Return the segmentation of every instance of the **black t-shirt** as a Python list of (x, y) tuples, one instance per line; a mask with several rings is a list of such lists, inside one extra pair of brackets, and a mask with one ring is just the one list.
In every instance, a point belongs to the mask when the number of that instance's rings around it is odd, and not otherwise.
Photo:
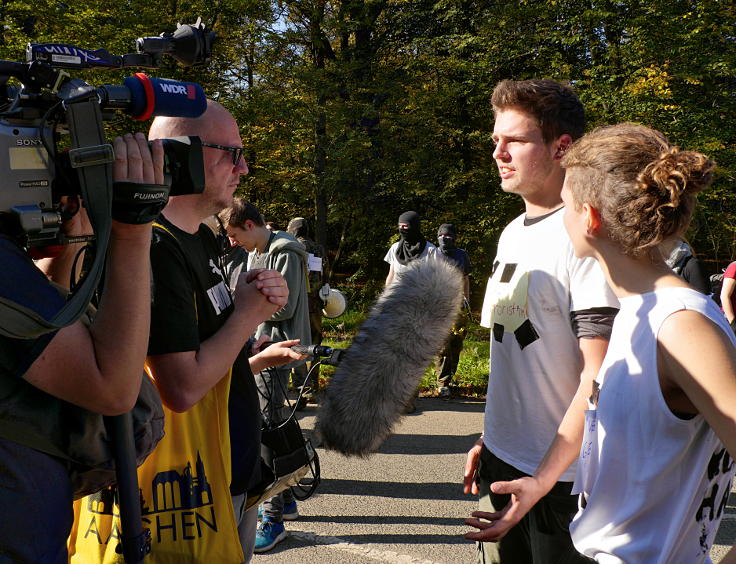
[(152, 279), (152, 298), (151, 329), (148, 350), (149, 355), (161, 354), (199, 350), (200, 344), (219, 330), (233, 311), (232, 298), (223, 277), (219, 249), (215, 236), (207, 226), (201, 225), (196, 234), (190, 234), (179, 229), (161, 215), (154, 230), (151, 249)]
[[(149, 344), (149, 355), (199, 350), (200, 344), (219, 330), (233, 311), (233, 302), (224, 278), (226, 270), (223, 251), (211, 229), (204, 225), (200, 226), (197, 234), (190, 234), (179, 229), (161, 216), (158, 222), (161, 226), (154, 229), (151, 252), (153, 277), (151, 333)], [(256, 386), (246, 355), (243, 351), (234, 363), (228, 405), (232, 471), (231, 494), (236, 495), (245, 492), (247, 487), (260, 479), (260, 439), (261, 417)]]
[(464, 275), (469, 275), (472, 271), (471, 263), (468, 256), (465, 250), (459, 248), (455, 248), (449, 254), (445, 254), (440, 251), (441, 256), (443, 256), (448, 259), (454, 262), (458, 268), (462, 271)]

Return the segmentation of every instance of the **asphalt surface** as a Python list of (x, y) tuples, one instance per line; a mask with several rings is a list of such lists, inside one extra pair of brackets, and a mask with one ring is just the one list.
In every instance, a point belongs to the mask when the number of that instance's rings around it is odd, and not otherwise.
[[(322, 481), (314, 496), (298, 504), (300, 516), (296, 521), (286, 522), (288, 537), (267, 553), (254, 555), (252, 564), (366, 564), (380, 562), (388, 564), (454, 564), (475, 562), (475, 546), (461, 536), (469, 529), (462, 521), (477, 507), (476, 498), (462, 494), (462, 474), (466, 453), (482, 430), (484, 400), (418, 398), (416, 413), (404, 416), (378, 453), (366, 459), (350, 458), (318, 448)], [(736, 489), (731, 495), (711, 556), (716, 564), (736, 541)], [(298, 414), (302, 428), (309, 436), (319, 407), (311, 404)]]

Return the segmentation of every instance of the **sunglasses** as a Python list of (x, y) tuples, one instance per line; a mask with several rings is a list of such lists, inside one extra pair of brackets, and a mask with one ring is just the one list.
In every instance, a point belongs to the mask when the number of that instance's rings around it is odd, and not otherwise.
[(242, 147), (232, 147), (209, 143), (201, 142), (201, 146), (208, 147), (230, 152), (232, 153), (232, 162), (234, 166), (238, 165), (243, 154), (244, 148)]

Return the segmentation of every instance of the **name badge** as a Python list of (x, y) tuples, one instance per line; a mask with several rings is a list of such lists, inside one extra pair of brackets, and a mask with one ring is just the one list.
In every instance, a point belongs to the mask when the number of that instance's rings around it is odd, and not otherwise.
[(598, 426), (596, 410), (585, 410), (585, 424), (584, 435), (581, 448), (572, 494), (590, 493), (595, 478), (598, 456), (598, 445), (597, 434)]
[(322, 272), (322, 257), (317, 257), (313, 254), (309, 252), (308, 259), (308, 270), (311, 271)]

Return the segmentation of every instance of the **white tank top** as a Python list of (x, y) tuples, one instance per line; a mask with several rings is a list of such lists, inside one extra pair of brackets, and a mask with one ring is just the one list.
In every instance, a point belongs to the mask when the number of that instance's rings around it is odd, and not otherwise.
[(710, 562), (708, 555), (727, 501), (735, 464), (722, 444), (701, 414), (687, 420), (676, 417), (666, 405), (659, 383), (657, 365), (657, 334), (664, 320), (674, 312), (685, 309), (697, 311), (711, 319), (736, 343), (735, 338), (724, 317), (712, 300), (696, 291), (685, 288), (666, 288), (655, 292), (621, 299), (606, 357), (596, 380), (600, 386), (599, 402), (586, 413), (586, 430), (575, 486), (588, 503), (577, 515), (570, 528), (575, 547), (582, 553), (604, 563), (647, 564), (693, 564)]

